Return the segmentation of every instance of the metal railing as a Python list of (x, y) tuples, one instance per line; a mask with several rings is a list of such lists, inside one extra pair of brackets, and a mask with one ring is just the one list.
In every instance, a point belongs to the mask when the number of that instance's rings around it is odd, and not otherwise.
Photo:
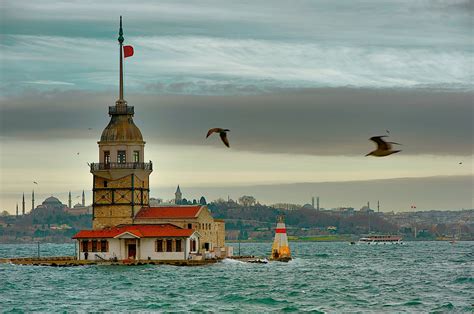
[(134, 107), (132, 106), (120, 106), (122, 107), (114, 106), (109, 106), (109, 115), (124, 114), (134, 115)]
[(116, 163), (117, 162), (109, 163), (91, 163), (90, 166), (91, 171), (103, 170), (116, 169), (134, 169), (153, 170), (152, 163), (151, 161), (147, 163), (140, 162), (136, 162)]

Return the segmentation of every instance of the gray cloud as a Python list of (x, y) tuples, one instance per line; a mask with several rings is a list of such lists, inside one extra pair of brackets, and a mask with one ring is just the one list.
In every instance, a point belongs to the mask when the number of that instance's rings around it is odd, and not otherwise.
[[(211, 127), (221, 126), (231, 129), (230, 138), (232, 149), (246, 151), (320, 155), (362, 155), (374, 146), (366, 140), (370, 137), (384, 134), (386, 129), (391, 130), (391, 140), (402, 143), (403, 154), (473, 155), (473, 136), (472, 123), (473, 113), (473, 92), (455, 91), (376, 89), (322, 88), (314, 89), (280, 91), (261, 95), (198, 96), (141, 94), (137, 95), (125, 95), (130, 105), (135, 105), (135, 120), (147, 142), (188, 145), (218, 145), (218, 143), (204, 140), (205, 131)], [(3, 141), (15, 139), (62, 140), (78, 138), (99, 138), (101, 130), (108, 124), (107, 106), (115, 104), (110, 93), (92, 93), (76, 91), (53, 91), (40, 93), (32, 92), (24, 96), (4, 97), (0, 100), (1, 130)]]

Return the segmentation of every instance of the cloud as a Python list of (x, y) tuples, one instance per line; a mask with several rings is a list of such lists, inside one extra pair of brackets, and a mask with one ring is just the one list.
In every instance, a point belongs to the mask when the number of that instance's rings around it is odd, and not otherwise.
[[(204, 141), (203, 136), (209, 127), (225, 127), (231, 129), (229, 136), (232, 149), (240, 151), (318, 155), (363, 155), (374, 146), (367, 138), (376, 135), (383, 135), (386, 129), (391, 130), (391, 140), (402, 143), (403, 154), (412, 155), (424, 154), (469, 156), (473, 154), (472, 105), (473, 92), (423, 89), (378, 89), (322, 88), (314, 89), (288, 90), (256, 95), (198, 96), (142, 94), (126, 94), (129, 105), (135, 105), (135, 122), (141, 129), (147, 142), (183, 145), (212, 145), (210, 141)], [(114, 104), (114, 98), (108, 93), (92, 93), (77, 91), (52, 91), (44, 93), (32, 93), (28, 95), (5, 98), (1, 100), (1, 132), (3, 140), (26, 139), (37, 139), (60, 140), (90, 137), (89, 126), (101, 131), (108, 123), (107, 106)]]
[[(135, 56), (126, 60), (125, 65), (127, 90), (139, 91), (154, 85), (167, 87), (167, 91), (172, 93), (197, 94), (245, 93), (249, 85), (254, 86), (256, 90), (283, 88), (338, 87), (342, 86), (363, 87), (418, 87), (422, 86), (472, 89), (468, 65), (473, 52), (456, 49), (435, 50), (421, 47), (382, 47), (319, 43), (304, 41), (291, 41), (252, 39), (234, 39), (188, 36), (134, 37), (127, 42), (135, 46)], [(1, 85), (8, 90), (15, 90), (21, 93), (22, 82), (68, 82), (86, 90), (103, 90), (117, 85), (117, 47), (113, 40), (22, 35), (7, 35), (2, 48), (3, 71), (10, 74), (2, 78)]]
[(25, 81), (48, 81), (69, 82), (84, 90), (104, 90), (116, 85), (117, 69), (117, 17), (125, 12), (125, 43), (135, 45), (135, 56), (126, 60), (126, 80), (128, 91), (139, 91), (148, 86), (162, 84), (169, 93), (179, 92), (193, 94), (245, 93), (250, 85), (258, 91), (279, 88), (350, 87), (427, 87), (472, 88), (469, 66), (473, 57), (471, 10), (473, 1), (364, 1), (364, 5), (347, 2), (335, 4), (330, 1), (300, 1), (297, 5), (283, 1), (238, 2), (232, 1), (202, 1), (198, 2), (160, 1), (159, 5), (152, 1), (142, 0), (137, 2), (121, 1), (98, 3), (90, 1), (67, 2), (56, 0), (45, 0), (41, 4), (25, 1), (2, 1), (2, 17), (0, 21), (2, 74), (0, 86), (7, 90), (21, 92)]
[(70, 86), (75, 85), (75, 84), (68, 82), (57, 81), (43, 80), (40, 80), (36, 81), (25, 81), (24, 83), (30, 84), (47, 85), (66, 85)]

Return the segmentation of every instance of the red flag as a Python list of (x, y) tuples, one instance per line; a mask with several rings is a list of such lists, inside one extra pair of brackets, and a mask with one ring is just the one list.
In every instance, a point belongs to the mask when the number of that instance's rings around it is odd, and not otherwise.
[(132, 56), (133, 56), (134, 52), (134, 50), (132, 46), (123, 46), (124, 55), (124, 59), (125, 58)]

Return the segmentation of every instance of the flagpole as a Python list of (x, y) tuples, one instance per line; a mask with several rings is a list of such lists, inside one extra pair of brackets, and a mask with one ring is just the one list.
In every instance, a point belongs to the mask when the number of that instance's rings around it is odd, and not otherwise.
[(119, 41), (120, 57), (120, 77), (119, 96), (119, 100), (123, 100), (123, 58), (122, 53), (123, 55), (122, 48), (123, 42), (124, 40), (122, 26), (122, 16), (120, 16), (120, 25), (118, 41)]

